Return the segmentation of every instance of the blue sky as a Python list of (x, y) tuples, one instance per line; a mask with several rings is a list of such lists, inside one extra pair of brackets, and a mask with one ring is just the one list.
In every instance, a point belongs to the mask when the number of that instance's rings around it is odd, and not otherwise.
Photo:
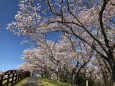
[(21, 58), (20, 58), (22, 54), (23, 50), (29, 47), (29, 45), (22, 45), (21, 42), (23, 38), (24, 37), (20, 37), (16, 36), (12, 33), (6, 30), (7, 24), (11, 22), (13, 19), (14, 21), (14, 17), (19, 8), (18, 7), (18, 0), (0, 0), (0, 70), (4, 71), (5, 70), (12, 69), (16, 69), (22, 62)]

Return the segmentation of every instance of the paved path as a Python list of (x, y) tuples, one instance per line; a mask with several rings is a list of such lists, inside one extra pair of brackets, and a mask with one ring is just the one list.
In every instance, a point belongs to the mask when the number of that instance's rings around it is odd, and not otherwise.
[(26, 83), (21, 86), (38, 86), (38, 79), (34, 78), (32, 78), (30, 77)]

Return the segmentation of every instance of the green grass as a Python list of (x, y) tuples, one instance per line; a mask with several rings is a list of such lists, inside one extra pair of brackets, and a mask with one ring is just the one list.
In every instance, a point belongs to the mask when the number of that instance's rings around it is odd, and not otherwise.
[(29, 78), (26, 78), (22, 80), (15, 85), (16, 86), (21, 86), (26, 83)]
[(51, 80), (43, 78), (40, 78), (39, 81), (41, 84), (41, 86), (72, 86), (70, 84), (62, 82), (59, 82), (55, 80)]

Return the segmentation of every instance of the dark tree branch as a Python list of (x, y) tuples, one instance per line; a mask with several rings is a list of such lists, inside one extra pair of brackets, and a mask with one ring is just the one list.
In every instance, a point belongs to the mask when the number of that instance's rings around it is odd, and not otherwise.
[[(103, 44), (97, 38), (95, 38), (93, 34), (92, 35), (90, 31), (87, 30), (87, 28), (84, 27), (84, 25), (79, 21), (78, 18), (74, 15), (74, 13), (71, 12), (71, 10), (70, 10), (69, 1), (67, 0), (67, 6), (68, 6), (68, 10), (70, 14), (79, 22), (79, 24), (71, 22), (74, 24), (84, 29), (101, 47), (105, 51), (105, 53), (107, 53), (106, 49), (104, 48)], [(79, 25), (79, 24), (81, 24)]]
[(72, 33), (71, 33), (67, 31), (63, 31), (63, 32), (67, 32), (66, 33), (74, 35), (76, 37), (87, 44), (93, 49), (101, 56), (103, 57), (101, 58), (107, 59), (105, 60), (109, 61), (109, 58), (108, 58), (100, 52), (98, 51), (94, 45), (92, 45), (89, 43), (83, 38), (76, 34), (75, 33), (71, 27), (65, 24), (65, 27), (66, 25), (69, 29), (70, 27), (70, 29)]
[[(63, 5), (62, 5), (63, 4), (63, 0), (62, 0), (62, 2), (61, 2), (61, 13), (57, 13), (53, 11), (53, 9), (52, 9), (53, 7), (51, 5), (49, 0), (46, 1), (48, 2), (48, 6), (49, 6), (50, 10), (54, 15), (60, 16), (62, 18), (62, 21), (55, 21), (55, 22), (58, 22), (63, 24), (63, 23), (66, 23), (67, 24), (68, 23), (68, 24), (74, 24), (82, 28), (92, 37), (92, 39), (94, 39), (101, 47), (107, 55), (107, 51), (106, 49), (103, 45), (93, 34), (91, 34), (91, 32), (89, 30), (87, 30), (87, 28), (84, 27), (84, 25), (79, 21), (78, 18), (74, 15), (74, 13), (71, 12), (71, 10), (70, 10), (69, 1), (67, 0), (67, 6), (68, 6), (68, 10), (72, 16), (78, 21), (78, 23), (75, 23), (75, 22), (68, 22), (68, 21), (65, 21), (65, 18), (63, 17), (63, 11), (62, 10), (63, 9)], [(60, 15), (57, 14), (60, 14)], [(54, 21), (52, 22), (53, 23)], [(50, 23), (51, 23), (51, 22)], [(78, 24), (79, 23), (79, 24)]]
[(63, 16), (61, 14), (54, 10), (51, 4), (50, 0), (47, 0), (47, 2), (49, 9), (53, 14), (59, 16)]
[(103, 4), (100, 12), (99, 13), (99, 19), (100, 23), (101, 31), (103, 35), (105, 43), (107, 48), (110, 48), (109, 43), (109, 41), (106, 34), (103, 22), (103, 13), (105, 9), (107, 4), (109, 1), (110, 0), (103, 0)]

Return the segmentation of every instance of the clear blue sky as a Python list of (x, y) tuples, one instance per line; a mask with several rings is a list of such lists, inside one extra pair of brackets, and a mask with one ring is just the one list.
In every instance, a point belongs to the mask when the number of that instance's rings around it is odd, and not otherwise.
[(13, 69), (17, 68), (22, 62), (21, 58), (20, 58), (22, 54), (23, 50), (29, 47), (29, 45), (22, 45), (21, 42), (23, 38), (21, 37), (20, 37), (13, 35), (14, 34), (6, 30), (7, 24), (11, 22), (13, 19), (14, 21), (14, 16), (19, 8), (18, 7), (18, 0), (0, 0), (0, 70), (5, 71), (3, 70)]
[[(23, 62), (21, 58), (20, 58), (24, 49), (26, 49), (30, 47), (30, 45), (22, 45), (21, 42), (23, 39), (23, 37), (19, 37), (10, 32), (6, 30), (7, 24), (14, 20), (14, 17), (17, 12), (19, 9), (18, 4), (18, 0), (0, 0), (0, 70), (5, 71), (3, 70), (15, 69)], [(59, 34), (56, 33), (49, 33), (50, 35), (49, 34), (47, 38), (54, 41), (55, 40), (57, 39), (57, 35)]]

